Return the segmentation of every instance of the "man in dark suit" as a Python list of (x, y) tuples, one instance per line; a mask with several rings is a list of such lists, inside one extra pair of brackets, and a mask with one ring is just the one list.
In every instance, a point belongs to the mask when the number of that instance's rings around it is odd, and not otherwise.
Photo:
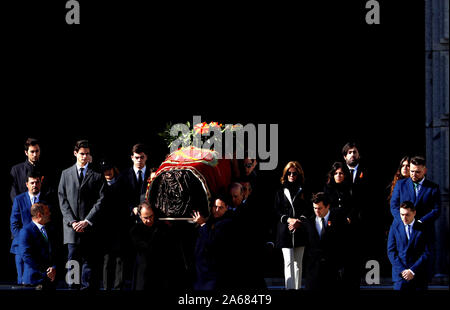
[(40, 191), (41, 187), (41, 176), (36, 170), (30, 170), (27, 178), (26, 185), (27, 191), (15, 197), (10, 218), (10, 226), (13, 239), (11, 246), (10, 252), (15, 255), (16, 268), (17, 272), (17, 283), (22, 285), (23, 265), (23, 260), (20, 254), (19, 247), (19, 236), (20, 232), (24, 226), (31, 222), (32, 218), (31, 217), (30, 209), (33, 204), (42, 200), (42, 196)]
[(305, 223), (308, 239), (305, 251), (305, 287), (307, 290), (338, 289), (339, 274), (338, 271), (342, 266), (342, 255), (339, 253), (342, 252), (343, 236), (343, 229), (346, 219), (340, 213), (330, 210), (330, 203), (328, 198), (322, 191), (313, 195), (312, 200), (315, 215), (308, 219)]
[(347, 236), (347, 241), (349, 249), (353, 249), (348, 255), (353, 262), (348, 265), (356, 268), (346, 268), (346, 279), (345, 284), (348, 289), (359, 290), (361, 277), (367, 261), (374, 259), (380, 262), (387, 259), (385, 258), (386, 240), (382, 222), (384, 212), (382, 208), (383, 202), (382, 189), (372, 182), (369, 175), (367, 167), (361, 162), (361, 158), (359, 146), (354, 142), (348, 142), (343, 147), (341, 152), (346, 165), (345, 166), (350, 176), (350, 187), (351, 199), (354, 205), (355, 215), (348, 223), (347, 228), (349, 232)]
[(131, 215), (134, 221), (139, 221), (139, 217), (137, 213), (137, 207), (144, 199), (151, 171), (146, 165), (148, 157), (148, 151), (146, 146), (142, 144), (136, 144), (132, 147), (131, 154), (131, 159), (134, 165), (122, 172), (119, 179), (121, 191), (123, 192), (124, 199), (129, 209)]
[(193, 221), (200, 225), (195, 250), (196, 279), (194, 285), (194, 289), (199, 290), (206, 290), (227, 289), (240, 287), (241, 283), (237, 283), (240, 279), (239, 271), (242, 269), (237, 266), (242, 262), (233, 254), (240, 251), (236, 251), (236, 232), (232, 213), (233, 211), (229, 209), (225, 200), (222, 196), (218, 196), (213, 199), (213, 204), (211, 207), (211, 216), (206, 220), (198, 211), (194, 211), (193, 217)]
[(394, 218), (394, 221), (401, 221), (399, 213), (401, 203), (405, 201), (409, 201), (413, 202), (417, 212), (416, 216), (418, 221), (423, 223), (427, 228), (428, 226), (431, 230), (435, 220), (436, 220), (440, 214), (440, 193), (439, 186), (431, 181), (426, 179), (425, 177), (427, 170), (424, 157), (416, 156), (411, 159), (410, 166), (410, 178), (400, 180), (396, 183), (391, 200), (391, 212)]
[[(146, 165), (148, 157), (148, 148), (143, 144), (139, 143), (132, 146), (130, 157), (133, 164), (132, 166), (122, 171), (118, 179), (118, 190), (121, 194), (121, 202), (128, 213), (126, 220), (124, 229), (128, 232), (136, 223), (140, 223), (141, 221), (138, 211), (138, 205), (145, 200), (145, 195), (147, 188), (149, 178), (151, 173), (150, 168)], [(124, 240), (123, 246), (124, 256), (124, 272), (125, 282), (128, 283), (131, 279), (128, 277), (131, 275), (134, 262), (135, 252), (134, 254), (135, 248), (131, 246), (132, 244), (128, 233), (127, 236), (128, 240)]]
[(52, 240), (50, 231), (46, 229), (46, 224), (49, 223), (51, 214), (48, 206), (43, 203), (37, 203), (32, 205), (30, 212), (32, 217), (32, 221), (23, 227), (20, 233), (19, 240), (19, 250), (24, 262), (23, 284), (30, 286), (40, 286), (44, 288), (54, 287), (54, 282), (56, 275), (56, 267), (53, 250)]
[(389, 259), (392, 265), (392, 278), (395, 290), (426, 290), (428, 279), (427, 270), (427, 261), (430, 255), (429, 248), (429, 241), (426, 230), (423, 223), (415, 220), (416, 212), (414, 204), (409, 201), (405, 201), (400, 205), (399, 216), (402, 221), (394, 221), (390, 229), (387, 249)]
[(38, 140), (33, 138), (28, 138), (25, 143), (25, 154), (27, 158), (24, 162), (18, 164), (12, 167), (10, 173), (12, 181), (10, 193), (10, 197), (12, 202), (16, 196), (28, 190), (26, 186), (27, 178), (29, 172), (33, 169), (40, 169), (40, 144)]
[(68, 244), (68, 260), (77, 260), (81, 265), (82, 276), (81, 279), (81, 289), (98, 289), (98, 281), (98, 233), (96, 230), (96, 225), (103, 203), (105, 182), (104, 178), (100, 173), (93, 171), (89, 164), (90, 156), (90, 146), (87, 140), (80, 140), (75, 144), (74, 155), (76, 158), (76, 164), (68, 168), (62, 172), (58, 192), (60, 207), (63, 217), (63, 224), (64, 244)]
[(172, 288), (172, 283), (178, 281), (174, 266), (170, 261), (175, 258), (171, 250), (173, 242), (170, 238), (165, 224), (158, 221), (157, 215), (153, 207), (148, 202), (144, 202), (138, 205), (138, 211), (141, 221), (133, 226), (130, 232), (132, 243), (136, 250), (136, 257), (134, 266), (133, 283), (132, 288), (135, 290), (160, 290)]

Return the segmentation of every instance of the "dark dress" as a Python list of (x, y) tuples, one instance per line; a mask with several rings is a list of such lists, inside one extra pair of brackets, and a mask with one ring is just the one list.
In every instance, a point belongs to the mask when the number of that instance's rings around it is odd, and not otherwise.
[[(359, 290), (361, 278), (360, 273), (360, 256), (361, 256), (359, 244), (359, 212), (352, 197), (350, 185), (346, 183), (339, 184), (335, 183), (325, 184), (324, 191), (330, 199), (330, 210), (336, 213), (341, 218), (344, 220), (342, 235), (342, 248), (343, 262), (341, 271), (342, 283), (343, 287), (348, 290)], [(347, 218), (351, 219), (349, 224)]]

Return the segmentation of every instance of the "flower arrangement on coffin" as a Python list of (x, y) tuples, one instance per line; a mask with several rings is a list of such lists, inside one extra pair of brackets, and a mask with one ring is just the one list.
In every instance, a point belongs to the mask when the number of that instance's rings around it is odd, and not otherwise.
[(206, 217), (209, 213), (210, 201), (215, 194), (226, 191), (232, 179), (232, 167), (230, 159), (221, 157), (219, 151), (212, 148), (219, 147), (217, 143), (209, 143), (215, 138), (220, 137), (224, 134), (232, 134), (240, 129), (242, 125), (223, 125), (217, 122), (199, 123), (191, 127), (189, 122), (185, 124), (168, 124), (165, 131), (159, 134), (166, 142), (170, 148), (170, 153), (149, 182), (147, 187), (146, 198), (168, 218), (182, 220), (189, 220), (188, 216), (192, 214), (192, 210), (201, 210)]
[(243, 126), (240, 124), (231, 125), (231, 124), (224, 125), (218, 122), (204, 122), (196, 124), (191, 128), (190, 121), (185, 124), (176, 124), (174, 125), (170, 123), (166, 125), (166, 129), (158, 135), (164, 139), (170, 149), (173, 151), (182, 147), (186, 147), (193, 146), (197, 148), (208, 150), (214, 150), (218, 143), (223, 144), (223, 138), (227, 135), (231, 135), (233, 145), (236, 145), (236, 149), (244, 147), (242, 139), (235, 139), (236, 135), (239, 131), (243, 130)]

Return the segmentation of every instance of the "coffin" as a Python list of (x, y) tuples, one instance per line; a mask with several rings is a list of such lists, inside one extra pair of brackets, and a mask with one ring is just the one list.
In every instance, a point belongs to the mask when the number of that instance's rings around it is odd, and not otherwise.
[(231, 160), (219, 158), (217, 152), (210, 150), (201, 149), (194, 147), (185, 147), (171, 153), (161, 165), (149, 182), (146, 194), (146, 198), (156, 209), (160, 211), (160, 216), (179, 218), (191, 217), (193, 210), (199, 211), (204, 216), (208, 216), (211, 200), (217, 193), (225, 193), (231, 181)]

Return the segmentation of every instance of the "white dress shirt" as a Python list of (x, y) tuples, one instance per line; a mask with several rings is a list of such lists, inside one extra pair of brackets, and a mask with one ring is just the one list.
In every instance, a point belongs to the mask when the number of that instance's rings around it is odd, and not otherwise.
[[(319, 234), (319, 236), (321, 235), (322, 227), (322, 218), (316, 216), (315, 221), (316, 228)], [(326, 225), (327, 225), (330, 213), (330, 211), (328, 211), (328, 212), (324, 217)]]
[(409, 241), (410, 237), (408, 230), (408, 226), (412, 227), (410, 228), (411, 232), (412, 232), (414, 221), (415, 223), (415, 219), (413, 219), (413, 220), (410, 224), (406, 224), (404, 225), (406, 234)]
[[(355, 177), (357, 174), (358, 169), (359, 165), (358, 163), (355, 167), (351, 167), (347, 165), (347, 166), (349, 170), (352, 175), (351, 174), (352, 179), (352, 183), (354, 182), (355, 178)], [(351, 169), (353, 170), (350, 170)]]
[(140, 170), (142, 171), (142, 175), (141, 176), (143, 182), (145, 178), (146, 166), (145, 166), (141, 169), (139, 169), (134, 166), (133, 165), (133, 169), (135, 173), (136, 181), (137, 179), (139, 175), (138, 176), (138, 171)]
[(40, 191), (37, 195), (33, 196), (33, 195), (29, 193), (30, 200), (32, 205), (33, 205), (33, 201), (34, 197), (37, 197), (37, 202), (41, 201), (40, 200)]

